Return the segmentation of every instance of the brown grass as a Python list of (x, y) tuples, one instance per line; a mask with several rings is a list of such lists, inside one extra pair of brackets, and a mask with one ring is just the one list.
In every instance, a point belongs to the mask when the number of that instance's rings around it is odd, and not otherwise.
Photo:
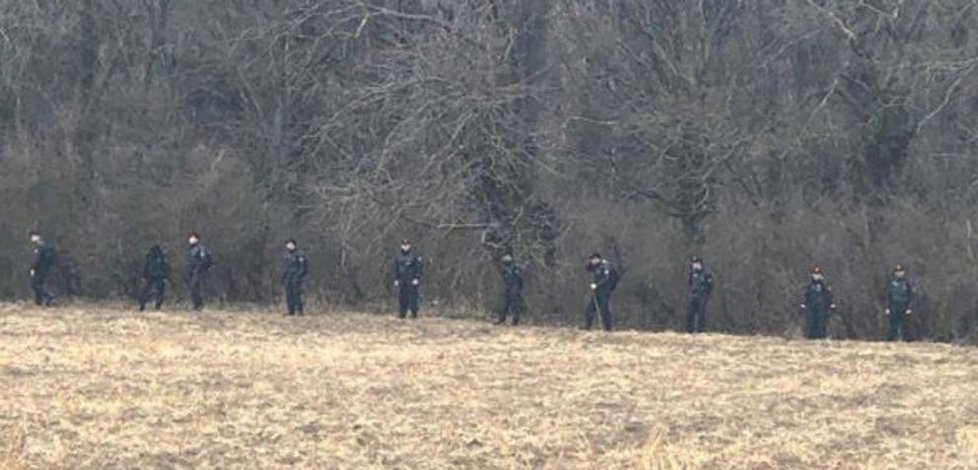
[(359, 314), (314, 316), (298, 319), (258, 313), (136, 314), (110, 308), (40, 311), (17, 305), (0, 306), (0, 468), (379, 468), (978, 468), (978, 350), (937, 344), (894, 345), (848, 342), (807, 342), (776, 339), (621, 332), (610, 335), (564, 329), (496, 328), (472, 322), (431, 319), (409, 322)]

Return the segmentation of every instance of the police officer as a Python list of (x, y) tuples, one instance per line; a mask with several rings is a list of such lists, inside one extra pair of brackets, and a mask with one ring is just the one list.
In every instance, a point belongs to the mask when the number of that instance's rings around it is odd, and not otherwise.
[(587, 264), (587, 270), (592, 272), (591, 297), (586, 309), (585, 324), (584, 329), (591, 330), (596, 316), (600, 316), (603, 329), (610, 332), (613, 326), (612, 315), (610, 308), (610, 298), (618, 283), (620, 276), (616, 268), (610, 261), (606, 260), (598, 253), (593, 253), (590, 257)]
[(138, 300), (139, 304), (139, 311), (143, 312), (151, 294), (155, 290), (155, 309), (160, 310), (163, 304), (166, 286), (170, 275), (170, 267), (164, 251), (160, 245), (153, 245), (145, 255), (144, 269), (143, 276), (145, 283)]
[(905, 321), (912, 314), (911, 303), (913, 296), (913, 291), (911, 283), (906, 277), (906, 269), (901, 265), (897, 265), (894, 269), (893, 274), (885, 289), (887, 305), (885, 311), (885, 315), (889, 317), (889, 329), (886, 337), (887, 341), (893, 341), (899, 338), (905, 340), (909, 340), (906, 330)]
[(693, 256), (690, 261), (690, 270), (688, 278), (688, 311), (686, 323), (686, 331), (689, 333), (699, 333), (705, 331), (705, 323), (706, 307), (713, 288), (713, 279), (711, 274), (704, 270), (703, 261), (699, 257)]
[(412, 253), (412, 247), (410, 241), (406, 239), (401, 242), (400, 251), (394, 262), (394, 285), (399, 288), (399, 311), (398, 318), (404, 319), (410, 310), (412, 318), (417, 318), (419, 311), (419, 290), (420, 282), (423, 272), (423, 263), (422, 258)]
[(198, 233), (191, 233), (188, 238), (189, 248), (187, 259), (187, 278), (188, 288), (191, 294), (193, 309), (198, 311), (202, 310), (204, 306), (202, 292), (204, 280), (208, 271), (212, 265), (212, 258), (210, 253), (200, 243), (200, 239)]
[(302, 282), (308, 271), (307, 261), (305, 255), (298, 251), (297, 244), (293, 238), (286, 241), (286, 251), (282, 281), (285, 287), (288, 315), (303, 315), (304, 311), (304, 306), (302, 298)]
[(512, 323), (514, 326), (519, 324), (521, 315), (525, 309), (525, 305), (523, 296), (524, 282), (524, 275), (523, 268), (515, 263), (511, 254), (507, 253), (502, 256), (501, 261), (502, 262), (501, 273), (503, 285), (503, 299), (502, 308), (495, 324), (499, 325), (506, 323), (507, 316), (512, 315)]
[(827, 338), (827, 325), (830, 312), (835, 310), (836, 306), (833, 299), (832, 289), (825, 281), (822, 270), (817, 266), (812, 270), (811, 282), (805, 287), (804, 300), (801, 307), (806, 317), (806, 324), (805, 337), (809, 339)]
[(30, 285), (34, 293), (36, 305), (50, 306), (56, 297), (45, 286), (45, 282), (53, 267), (55, 259), (56, 253), (54, 248), (46, 244), (40, 233), (33, 230), (30, 234), (30, 239), (33, 245), (33, 260), (30, 272)]

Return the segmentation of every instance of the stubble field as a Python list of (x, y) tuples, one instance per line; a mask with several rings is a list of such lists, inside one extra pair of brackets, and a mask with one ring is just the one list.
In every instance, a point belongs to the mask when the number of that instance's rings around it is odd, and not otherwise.
[(228, 312), (137, 314), (113, 307), (36, 310), (20, 304), (0, 305), (0, 469), (21, 468), (738, 468), (978, 468), (978, 350), (947, 345), (787, 341), (783, 339), (620, 332), (611, 335), (566, 329), (494, 327), (475, 322), (436, 319), (402, 322), (388, 317), (350, 313), (288, 318), (270, 313)]

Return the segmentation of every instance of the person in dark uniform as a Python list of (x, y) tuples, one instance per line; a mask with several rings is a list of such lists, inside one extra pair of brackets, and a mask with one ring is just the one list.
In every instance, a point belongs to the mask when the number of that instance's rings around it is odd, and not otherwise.
[(832, 290), (825, 280), (822, 270), (817, 266), (813, 269), (810, 283), (806, 286), (804, 294), (804, 301), (801, 305), (801, 309), (805, 314), (806, 320), (805, 337), (809, 339), (819, 339), (827, 337), (827, 327), (829, 315), (836, 307), (833, 298)]
[(410, 310), (412, 318), (417, 318), (420, 309), (419, 288), (423, 270), (423, 262), (421, 257), (413, 254), (410, 241), (406, 239), (401, 242), (400, 251), (394, 261), (394, 284), (399, 290), (399, 310), (398, 317), (402, 319), (406, 317), (406, 313)]
[(205, 278), (208, 271), (212, 265), (212, 259), (211, 255), (200, 243), (199, 235), (195, 233), (191, 233), (188, 238), (189, 248), (187, 259), (187, 277), (188, 289), (191, 294), (193, 309), (199, 311), (203, 309), (204, 305), (202, 291)]
[(688, 280), (688, 311), (686, 325), (686, 331), (689, 333), (699, 333), (705, 331), (705, 325), (706, 307), (711, 293), (713, 289), (713, 279), (711, 274), (705, 271), (702, 260), (698, 257), (691, 257), (691, 265)]
[(36, 305), (50, 306), (56, 297), (46, 288), (45, 283), (55, 263), (56, 252), (54, 248), (48, 245), (44, 240), (39, 232), (33, 231), (30, 234), (30, 238), (33, 245), (33, 260), (30, 272), (30, 285), (34, 294)]
[(596, 316), (600, 316), (602, 326), (605, 331), (611, 331), (613, 326), (612, 313), (610, 309), (610, 296), (617, 286), (620, 276), (616, 268), (610, 261), (606, 260), (598, 253), (593, 253), (589, 259), (587, 265), (587, 270), (592, 273), (591, 296), (586, 312), (584, 329), (591, 330)]
[(906, 277), (906, 269), (901, 265), (896, 265), (891, 278), (888, 282), (885, 290), (887, 305), (885, 315), (889, 317), (889, 329), (886, 337), (887, 341), (894, 341), (898, 339), (909, 340), (906, 328), (906, 319), (912, 314), (911, 305), (913, 290), (911, 282)]
[(503, 285), (503, 298), (502, 307), (495, 325), (505, 324), (508, 316), (512, 315), (512, 323), (514, 326), (519, 324), (521, 316), (525, 308), (525, 304), (523, 295), (524, 283), (524, 275), (523, 268), (515, 263), (511, 254), (508, 253), (503, 255), (501, 259), (502, 265), (501, 270), (501, 274)]
[(143, 276), (145, 283), (138, 300), (139, 304), (139, 311), (143, 312), (151, 294), (155, 290), (155, 309), (160, 311), (164, 300), (165, 290), (170, 274), (170, 266), (165, 253), (160, 245), (153, 245), (146, 254), (145, 257)]
[(303, 315), (304, 311), (304, 306), (302, 296), (302, 283), (308, 271), (307, 257), (298, 250), (296, 241), (290, 238), (286, 243), (286, 252), (282, 280), (285, 287), (288, 315)]

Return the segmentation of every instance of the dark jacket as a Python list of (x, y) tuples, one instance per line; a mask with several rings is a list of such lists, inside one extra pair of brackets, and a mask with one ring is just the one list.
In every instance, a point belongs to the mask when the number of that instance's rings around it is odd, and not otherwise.
[(410, 252), (406, 253), (400, 252), (394, 261), (394, 279), (402, 284), (409, 283), (415, 279), (421, 279), (423, 272), (423, 262), (421, 256), (416, 256)]
[(189, 277), (205, 273), (210, 269), (212, 262), (212, 258), (209, 252), (200, 244), (192, 246), (188, 252), (187, 269)]
[(597, 265), (591, 268), (593, 277), (592, 283), (596, 285), (596, 291), (605, 292), (611, 292), (616, 288), (620, 279), (620, 275), (616, 267), (609, 261), (605, 260), (601, 260)]
[(145, 258), (143, 278), (147, 280), (160, 280), (169, 278), (171, 268), (164, 252), (160, 246), (153, 246), (147, 253)]
[(909, 305), (912, 300), (913, 294), (912, 284), (905, 278), (900, 278), (893, 276), (887, 284), (886, 291), (886, 296), (887, 300), (890, 304), (901, 305)]
[(46, 276), (54, 265), (56, 253), (55, 249), (43, 242), (38, 242), (33, 249), (33, 260), (31, 269), (34, 271), (34, 275), (38, 277), (42, 277)]
[(522, 268), (514, 263), (504, 264), (501, 271), (505, 295), (510, 296), (518, 296), (522, 294), (524, 286), (524, 272)]
[(823, 281), (816, 281), (812, 280), (806, 287), (804, 297), (804, 307), (813, 311), (822, 312), (829, 310), (834, 303), (831, 287)]
[(691, 270), (688, 278), (689, 295), (694, 298), (702, 300), (709, 297), (713, 288), (713, 276), (704, 270)]
[(308, 272), (308, 266), (306, 257), (300, 251), (296, 250), (297, 251), (287, 251), (285, 256), (283, 274), (282, 276), (283, 282), (301, 282)]

